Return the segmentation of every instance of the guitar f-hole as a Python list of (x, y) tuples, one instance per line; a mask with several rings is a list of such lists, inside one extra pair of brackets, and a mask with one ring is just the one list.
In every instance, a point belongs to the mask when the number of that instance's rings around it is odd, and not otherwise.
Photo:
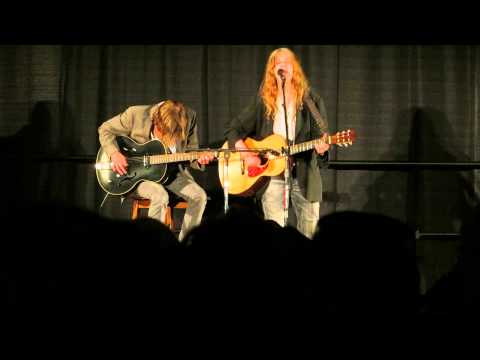
[(131, 181), (137, 176), (137, 173), (135, 172), (132, 174), (128, 173), (123, 176), (120, 177), (116, 183), (116, 186), (117, 188), (123, 185), (123, 182), (128, 181), (132, 182)]

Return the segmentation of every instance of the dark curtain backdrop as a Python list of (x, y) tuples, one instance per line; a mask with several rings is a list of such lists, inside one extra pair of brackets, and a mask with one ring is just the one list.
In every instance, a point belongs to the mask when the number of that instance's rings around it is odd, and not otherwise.
[[(35, 162), (35, 171), (26, 171), (30, 199), (59, 199), (93, 210), (97, 209), (102, 198), (91, 163), (76, 159), (95, 155), (98, 149), (97, 127), (104, 121), (134, 104), (150, 104), (168, 97), (182, 100), (198, 112), (200, 141), (202, 146), (219, 146), (224, 142), (223, 133), (225, 125), (249, 103), (258, 89), (268, 55), (273, 49), (286, 45), (183, 46), (51, 46), (1, 46), (0, 51), (0, 133), (3, 141), (12, 145), (4, 148), (11, 155), (21, 155), (26, 162), (30, 156), (51, 155), (69, 157), (72, 161)], [(479, 46), (441, 46), (287, 45), (298, 54), (311, 84), (325, 98), (331, 132), (349, 128), (356, 129), (358, 140), (351, 148), (333, 148), (332, 160), (447, 162), (479, 161), (478, 130), (478, 96)], [(322, 213), (348, 209), (376, 211), (408, 221), (423, 231), (453, 231), (458, 197), (467, 185), (473, 188), (476, 182), (474, 172), (442, 171), (377, 171), (328, 169), (322, 172), (326, 185)], [(212, 165), (206, 173), (195, 173), (199, 180), (211, 192), (217, 191), (216, 166)]]
[[(11, 171), (2, 180), (4, 190), (13, 198), (32, 200), (58, 200), (97, 212), (104, 195), (96, 181), (93, 159), (99, 147), (97, 129), (102, 122), (132, 105), (154, 103), (166, 98), (178, 99), (195, 109), (199, 117), (199, 137), (202, 147), (219, 147), (223, 142), (224, 126), (250, 102), (258, 89), (269, 53), (279, 46), (289, 46), (299, 57), (311, 84), (325, 99), (331, 132), (351, 128), (356, 130), (358, 138), (353, 147), (331, 149), (331, 160), (372, 161), (463, 162), (479, 160), (479, 89), (480, 47), (469, 45), (424, 46), (416, 45), (277, 45), (210, 45), (86, 46), (34, 45), (0, 46), (0, 133), (3, 151), (8, 157)], [(379, 212), (403, 220), (423, 232), (456, 232), (462, 217), (471, 203), (478, 185), (478, 171), (423, 170), (397, 171), (381, 171), (373, 169), (324, 169), (325, 194), (321, 214), (347, 209)], [(221, 192), (215, 163), (204, 173), (195, 172), (195, 176), (213, 199), (218, 199)], [(119, 198), (108, 198), (100, 212), (103, 216), (128, 217), (128, 205), (120, 206)]]

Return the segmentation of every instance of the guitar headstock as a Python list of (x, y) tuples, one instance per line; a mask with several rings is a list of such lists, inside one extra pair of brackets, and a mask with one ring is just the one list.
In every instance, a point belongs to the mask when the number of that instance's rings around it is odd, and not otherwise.
[(353, 129), (349, 129), (347, 130), (341, 131), (336, 133), (335, 135), (331, 135), (330, 138), (331, 139), (330, 143), (335, 144), (339, 146), (342, 146), (347, 147), (352, 145), (356, 138), (356, 134), (354, 130)]

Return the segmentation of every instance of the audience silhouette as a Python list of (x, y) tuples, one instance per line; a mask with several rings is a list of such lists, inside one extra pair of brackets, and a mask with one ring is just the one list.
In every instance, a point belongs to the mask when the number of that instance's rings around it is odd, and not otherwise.
[(331, 313), (365, 315), (372, 314), (404, 314), (449, 312), (458, 313), (475, 311), (480, 295), (478, 283), (479, 273), (479, 208), (464, 224), (462, 231), (463, 244), (458, 264), (453, 271), (438, 282), (424, 298), (420, 297), (415, 248), (415, 232), (403, 222), (380, 214), (348, 211), (334, 213), (321, 217), (312, 241), (293, 227), (281, 227), (246, 208), (231, 208), (228, 213), (210, 217), (187, 234), (183, 243), (179, 243), (168, 227), (158, 221), (146, 218), (130, 221), (104, 218), (95, 213), (58, 203), (39, 203), (27, 210), (37, 215), (24, 219), (20, 214), (28, 209), (18, 209), (18, 213), (4, 214), (3, 219), (11, 235), (0, 242), (1, 270), (4, 304), (26, 304), (40, 307), (53, 305), (58, 309), (70, 309), (81, 306), (84, 310), (107, 306), (112, 309), (136, 308), (140, 306), (175, 310), (174, 313), (242, 316), (263, 315), (305, 317)]
[(359, 315), (373, 313), (412, 314), (417, 312), (420, 303), (419, 276), (416, 260), (415, 241), (415, 233), (405, 223), (384, 215), (363, 212), (343, 211), (324, 216), (320, 219), (317, 231), (313, 239), (316, 249), (316, 267), (322, 281), (320, 298), (326, 312), (350, 313)]
[(463, 223), (460, 234), (460, 242), (459, 255), (456, 264), (452, 270), (440, 278), (426, 294), (424, 303), (422, 308), (422, 312), (434, 314), (447, 314), (466, 315), (477, 313), (479, 309), (480, 299), (480, 246), (479, 242), (480, 236), (480, 207), (478, 204), (470, 216), (469, 215)]

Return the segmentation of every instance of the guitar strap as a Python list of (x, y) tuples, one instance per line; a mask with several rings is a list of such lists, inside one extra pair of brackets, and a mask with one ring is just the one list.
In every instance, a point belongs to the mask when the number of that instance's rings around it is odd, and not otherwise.
[(324, 133), (328, 133), (328, 127), (326, 122), (318, 110), (312, 99), (309, 92), (304, 97), (304, 101), (307, 106), (312, 114), (318, 125), (323, 135)]

